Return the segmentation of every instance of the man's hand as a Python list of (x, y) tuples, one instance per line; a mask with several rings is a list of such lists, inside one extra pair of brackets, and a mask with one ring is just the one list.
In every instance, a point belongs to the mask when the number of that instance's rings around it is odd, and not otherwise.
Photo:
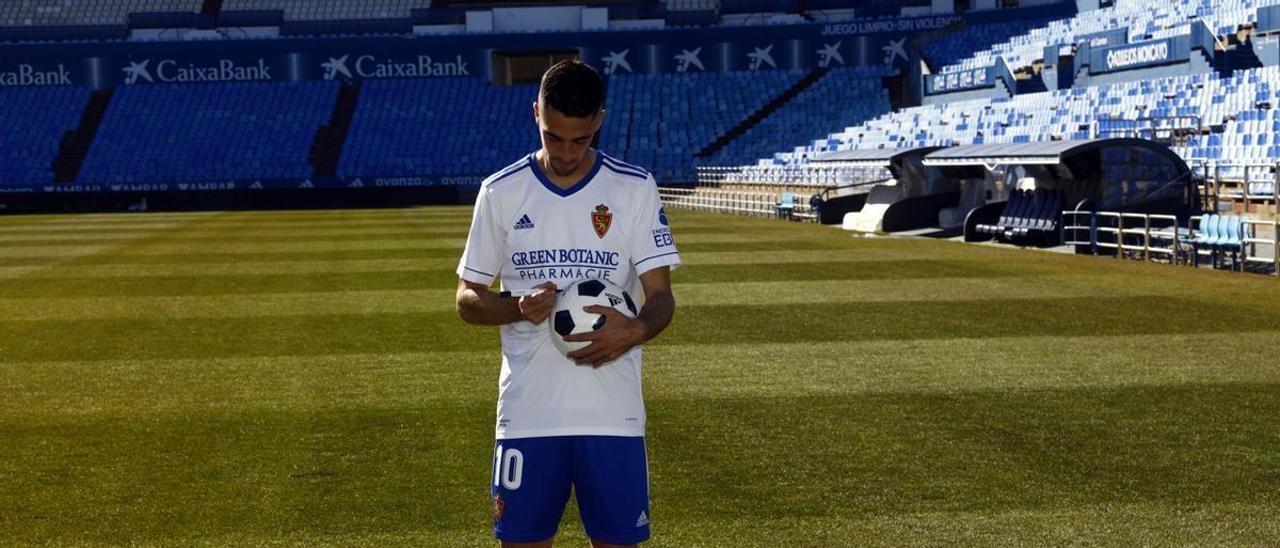
[(526, 320), (539, 325), (549, 317), (554, 307), (556, 294), (556, 285), (549, 281), (535, 286), (533, 293), (519, 298), (518, 305), (521, 316)]
[(588, 346), (568, 354), (566, 356), (579, 365), (590, 365), (597, 368), (615, 360), (632, 348), (644, 342), (648, 337), (648, 327), (645, 322), (638, 319), (629, 318), (614, 308), (596, 305), (584, 307), (585, 312), (600, 314), (605, 317), (605, 324), (598, 330), (564, 337), (565, 342), (592, 342)]

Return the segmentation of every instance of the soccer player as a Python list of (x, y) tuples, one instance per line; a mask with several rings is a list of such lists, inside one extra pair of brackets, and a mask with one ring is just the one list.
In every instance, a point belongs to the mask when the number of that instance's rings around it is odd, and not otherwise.
[[(590, 146), (605, 117), (603, 80), (592, 67), (575, 60), (558, 63), (544, 74), (532, 114), (541, 134), (542, 148), (488, 177), (479, 190), (468, 240), (457, 271), (460, 278), (456, 298), (457, 313), (468, 323), (501, 326), (502, 355), (491, 493), (495, 536), (506, 546), (550, 546), (573, 487), (585, 530), (595, 547), (632, 546), (649, 538), (648, 475), (644, 438), (645, 414), (641, 388), (641, 344), (658, 335), (671, 321), (675, 305), (670, 286), (670, 270), (681, 263), (652, 176), (642, 169), (615, 159)], [(645, 299), (634, 320), (608, 307), (586, 308), (607, 318), (602, 329), (565, 338), (569, 341), (590, 341), (589, 345), (566, 356), (551, 342), (548, 321), (558, 289), (584, 278), (606, 279)], [(502, 293), (490, 289), (500, 279)]]

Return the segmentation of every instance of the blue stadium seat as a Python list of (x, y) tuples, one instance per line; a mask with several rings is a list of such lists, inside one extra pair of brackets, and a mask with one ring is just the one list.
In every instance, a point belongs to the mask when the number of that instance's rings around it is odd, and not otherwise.
[(53, 179), (52, 165), (58, 152), (63, 134), (77, 127), (91, 92), (88, 87), (62, 87), (18, 88), (0, 87), (0, 121), (6, 129), (0, 133), (0, 186), (19, 184), (50, 183)]
[(328, 121), (338, 93), (337, 81), (288, 83), (233, 83), (127, 86), (117, 90), (83, 166), (77, 182), (108, 183), (203, 181), (261, 178), (302, 178), (314, 173), (307, 156), (318, 128)]

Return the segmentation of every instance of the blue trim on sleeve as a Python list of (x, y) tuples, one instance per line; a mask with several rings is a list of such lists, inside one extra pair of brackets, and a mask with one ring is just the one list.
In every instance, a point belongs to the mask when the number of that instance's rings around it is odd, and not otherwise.
[(530, 166), (526, 162), (519, 166), (497, 174), (493, 178), (489, 180), (489, 184), (493, 184), (506, 178), (519, 173)]
[(606, 159), (617, 165), (619, 167), (642, 173), (648, 176), (649, 172), (642, 167), (622, 161), (606, 154)]
[(637, 266), (641, 264), (650, 260), (660, 258), (665, 256), (674, 255), (678, 254), (678, 251), (669, 252), (649, 257), (633, 263), (633, 266)]
[(648, 179), (648, 175), (630, 171), (617, 167), (606, 161), (605, 165), (603, 166), (612, 171), (621, 175), (638, 178), (647, 181)]
[(463, 266), (464, 269), (487, 277), (494, 278), (495, 276), (491, 274), (468, 267)]

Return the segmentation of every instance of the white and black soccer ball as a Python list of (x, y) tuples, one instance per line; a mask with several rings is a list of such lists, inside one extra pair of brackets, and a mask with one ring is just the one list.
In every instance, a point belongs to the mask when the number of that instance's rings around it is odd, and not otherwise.
[(565, 354), (589, 346), (589, 342), (565, 342), (563, 337), (573, 334), (585, 333), (599, 329), (605, 325), (607, 317), (601, 314), (585, 312), (584, 307), (597, 305), (615, 308), (627, 317), (636, 318), (637, 311), (634, 301), (628, 293), (620, 287), (608, 281), (596, 279), (586, 279), (574, 283), (565, 289), (557, 298), (550, 322), (552, 342)]

